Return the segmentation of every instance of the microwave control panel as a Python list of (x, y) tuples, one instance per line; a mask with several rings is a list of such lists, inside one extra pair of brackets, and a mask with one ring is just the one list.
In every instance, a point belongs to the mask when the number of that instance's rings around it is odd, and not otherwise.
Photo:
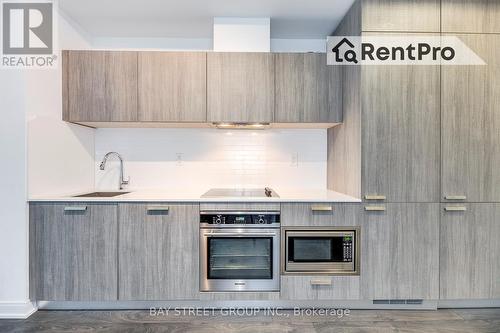
[(343, 261), (346, 262), (350, 262), (352, 261), (353, 251), (353, 237), (351, 236), (344, 236), (343, 239)]

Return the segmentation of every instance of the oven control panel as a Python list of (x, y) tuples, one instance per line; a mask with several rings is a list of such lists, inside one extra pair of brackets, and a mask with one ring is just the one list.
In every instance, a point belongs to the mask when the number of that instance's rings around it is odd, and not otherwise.
[(200, 214), (200, 224), (213, 227), (219, 226), (256, 225), (254, 226), (263, 225), (275, 225), (280, 223), (280, 212), (260, 212), (256, 211), (244, 212), (230, 212), (202, 211)]

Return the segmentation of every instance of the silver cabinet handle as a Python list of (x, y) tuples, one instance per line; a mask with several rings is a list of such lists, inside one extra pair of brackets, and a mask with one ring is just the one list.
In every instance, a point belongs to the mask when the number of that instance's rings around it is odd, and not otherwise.
[(445, 196), (445, 199), (448, 200), (466, 200), (467, 197), (464, 195), (448, 195), (450, 196)]
[(364, 196), (365, 200), (386, 200), (386, 196), (384, 195), (366, 195)]
[(169, 210), (169, 206), (163, 206), (160, 205), (156, 206), (147, 206), (146, 210), (149, 212), (168, 212)]
[(311, 209), (313, 212), (316, 211), (333, 211), (333, 207), (330, 205), (311, 205)]
[(87, 206), (65, 206), (64, 209), (65, 212), (83, 212), (87, 210)]
[(464, 206), (447, 206), (443, 209), (446, 211), (465, 211), (468, 209)]
[(365, 211), (385, 211), (386, 209), (386, 207), (384, 206), (365, 206)]
[(312, 286), (331, 286), (332, 284), (332, 283), (331, 279), (314, 279), (309, 281)]

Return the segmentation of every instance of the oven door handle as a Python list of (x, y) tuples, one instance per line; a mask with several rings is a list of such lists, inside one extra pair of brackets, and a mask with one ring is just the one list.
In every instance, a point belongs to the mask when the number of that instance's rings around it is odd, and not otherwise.
[(206, 237), (228, 236), (243, 237), (267, 237), (271, 236), (273, 237), (279, 235), (276, 233), (204, 233), (203, 235)]

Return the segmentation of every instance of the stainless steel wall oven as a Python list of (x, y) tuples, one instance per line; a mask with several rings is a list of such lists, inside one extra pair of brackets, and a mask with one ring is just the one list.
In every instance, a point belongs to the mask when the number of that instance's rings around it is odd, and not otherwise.
[(282, 229), (282, 270), (283, 274), (317, 274), (340, 275), (359, 275), (360, 259), (360, 227), (288, 227)]
[(200, 291), (279, 291), (280, 268), (279, 263), (280, 257), (279, 253), (280, 247), (280, 211), (201, 211), (200, 216)]

